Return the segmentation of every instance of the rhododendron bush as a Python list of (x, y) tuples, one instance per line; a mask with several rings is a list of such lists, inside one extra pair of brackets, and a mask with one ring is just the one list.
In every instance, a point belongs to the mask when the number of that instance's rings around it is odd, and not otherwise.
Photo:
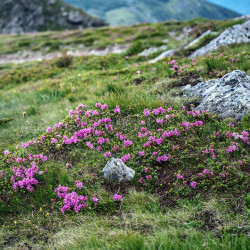
[[(9, 197), (0, 200), (6, 203), (0, 207), (11, 206), (15, 196), (34, 197), (37, 192), (44, 192), (44, 199), (50, 200), (55, 205), (55, 209), (61, 209), (62, 213), (69, 211), (79, 212), (91, 209), (98, 210), (117, 206), (126, 196), (128, 188), (142, 189), (159, 194), (160, 200), (164, 205), (169, 198), (177, 200), (183, 197), (191, 197), (197, 193), (212, 192), (239, 192), (245, 188), (246, 183), (246, 172), (249, 165), (249, 132), (222, 121), (205, 111), (189, 111), (184, 107), (177, 111), (169, 107), (147, 108), (142, 112), (137, 114), (124, 113), (117, 104), (114, 109), (110, 109), (107, 104), (96, 103), (95, 108), (80, 104), (75, 110), (69, 110), (69, 116), (64, 121), (46, 129), (44, 134), (35, 139), (17, 146), (16, 152), (3, 151), (1, 158), (0, 182), (2, 197)], [(132, 182), (125, 184), (116, 184), (102, 178), (101, 170), (112, 156), (114, 154), (130, 167), (136, 171), (136, 176)]]

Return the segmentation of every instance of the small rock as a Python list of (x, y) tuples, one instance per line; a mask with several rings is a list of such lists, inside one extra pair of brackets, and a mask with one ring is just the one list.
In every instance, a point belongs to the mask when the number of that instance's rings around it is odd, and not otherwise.
[(134, 178), (135, 172), (134, 170), (128, 167), (124, 164), (122, 160), (114, 157), (112, 157), (103, 169), (102, 172), (103, 175), (105, 179), (110, 179), (114, 181), (118, 181), (123, 182), (130, 181)]
[(148, 61), (151, 63), (155, 63), (160, 60), (164, 58), (169, 57), (174, 55), (176, 51), (177, 50), (173, 49), (171, 50), (165, 51), (162, 53), (157, 57), (152, 60)]

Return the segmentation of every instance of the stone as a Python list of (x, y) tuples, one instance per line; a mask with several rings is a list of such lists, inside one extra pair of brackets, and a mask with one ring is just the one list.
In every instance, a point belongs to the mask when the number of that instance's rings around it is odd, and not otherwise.
[(105, 179), (110, 179), (114, 181), (118, 181), (123, 182), (130, 181), (134, 178), (135, 172), (134, 170), (126, 166), (121, 159), (115, 158), (117, 157), (112, 157), (103, 169), (102, 172), (103, 175)]
[(168, 46), (164, 45), (158, 48), (153, 47), (151, 48), (146, 49), (137, 55), (142, 56), (148, 56), (154, 53), (159, 51), (163, 51), (167, 49), (167, 47)]
[(180, 88), (184, 93), (183, 97), (195, 97), (200, 98), (200, 104), (194, 110), (205, 110), (209, 112), (217, 115), (223, 118), (234, 118), (235, 120), (239, 120), (250, 111), (250, 76), (242, 71), (236, 70), (227, 74), (219, 79), (214, 79), (204, 82), (199, 83), (192, 87), (189, 85)]
[(160, 60), (164, 58), (173, 56), (175, 54), (176, 50), (174, 49), (170, 50), (165, 51), (159, 55), (159, 56), (149, 61), (151, 63), (155, 63)]
[(208, 35), (215, 35), (218, 33), (216, 32), (212, 32), (209, 30), (208, 30), (205, 32), (200, 36), (194, 40), (184, 47), (184, 49), (187, 49), (198, 43), (202, 38)]
[(250, 20), (248, 20), (242, 24), (238, 24), (231, 27), (227, 29), (223, 32), (217, 37), (211, 41), (206, 45), (196, 51), (190, 55), (190, 59), (191, 58), (207, 54), (209, 52), (217, 49), (221, 46), (224, 46), (232, 44), (250, 43)]

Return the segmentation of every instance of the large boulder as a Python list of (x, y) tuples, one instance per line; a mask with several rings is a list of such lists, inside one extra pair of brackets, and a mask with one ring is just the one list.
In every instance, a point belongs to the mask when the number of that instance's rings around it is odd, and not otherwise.
[(110, 179), (114, 181), (118, 181), (123, 182), (130, 181), (134, 178), (135, 172), (134, 170), (126, 166), (121, 159), (115, 158), (117, 157), (112, 157), (103, 169), (102, 172), (103, 175), (105, 179)]
[(207, 110), (207, 111), (218, 115), (223, 118), (231, 117), (237, 120), (241, 119), (246, 113), (250, 111), (250, 76), (244, 72), (237, 70), (227, 74), (223, 77), (219, 79), (214, 79), (204, 82), (199, 83), (192, 87), (188, 85), (180, 89), (184, 91), (184, 97), (195, 97), (201, 99), (200, 104), (194, 109), (199, 110)]
[(231, 44), (250, 43), (250, 20), (249, 20), (244, 23), (235, 25), (227, 29), (219, 35), (219, 36), (203, 47), (197, 50), (190, 56), (191, 58), (207, 54), (209, 52), (217, 49), (221, 46), (229, 45)]

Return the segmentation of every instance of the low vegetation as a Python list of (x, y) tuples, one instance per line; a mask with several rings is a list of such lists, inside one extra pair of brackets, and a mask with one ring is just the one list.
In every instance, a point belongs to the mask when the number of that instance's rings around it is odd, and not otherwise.
[[(154, 64), (149, 64), (148, 60), (157, 56), (160, 52), (144, 57), (136, 55), (151, 43), (162, 41), (163, 33), (174, 29), (181, 33), (184, 26), (189, 25), (193, 28), (193, 36), (197, 37), (199, 28), (209, 24), (203, 20), (193, 20), (177, 24), (173, 22), (119, 28), (122, 44), (127, 36), (134, 36), (135, 29), (141, 37), (128, 43), (135, 44), (123, 54), (101, 56), (72, 57), (65, 55), (52, 61), (2, 65), (0, 72), (0, 179), (0, 247), (8, 249), (19, 248), (114, 249), (248, 249), (250, 199), (248, 182), (250, 161), (249, 155), (249, 114), (240, 121), (229, 119), (223, 120), (205, 111), (191, 111), (192, 103), (182, 98), (179, 87), (189, 84), (194, 85), (198, 82), (220, 77), (233, 70), (241, 70), (250, 73), (249, 60), (250, 54), (249, 45), (244, 44), (221, 48), (209, 55), (189, 60), (182, 51), (174, 57), (166, 58)], [(103, 179), (101, 171), (113, 153), (136, 171), (135, 179), (128, 183), (118, 183)], [(99, 37), (105, 33), (114, 38), (118, 28), (101, 28), (96, 31), (82, 31), (72, 32), (72, 44), (78, 33), (81, 40), (84, 33)], [(34, 35), (33, 40), (37, 45), (48, 40), (52, 33)], [(0, 50), (2, 54), (10, 50), (10, 39)], [(92, 46), (104, 42), (109, 46), (108, 40), (95, 38)], [(225, 23), (215, 21), (214, 28)], [(16, 39), (24, 39), (30, 35), (24, 35)], [(55, 33), (60, 39), (63, 33)], [(151, 29), (157, 34), (152, 36)], [(177, 47), (184, 42), (179, 41)]]

